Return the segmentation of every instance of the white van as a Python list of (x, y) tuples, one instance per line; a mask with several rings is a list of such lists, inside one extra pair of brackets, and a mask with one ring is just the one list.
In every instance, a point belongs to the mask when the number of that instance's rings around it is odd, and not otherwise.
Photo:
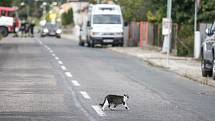
[(89, 47), (93, 47), (97, 44), (105, 45), (110, 44), (113, 46), (123, 46), (123, 30), (124, 24), (121, 9), (119, 5), (101, 4), (96, 4), (98, 5), (93, 5), (92, 8), (91, 13), (89, 13), (89, 18), (87, 24), (87, 43)]

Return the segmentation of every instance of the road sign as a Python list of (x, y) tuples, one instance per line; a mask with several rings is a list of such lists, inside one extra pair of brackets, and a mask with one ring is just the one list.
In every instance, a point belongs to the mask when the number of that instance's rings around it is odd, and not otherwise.
[(163, 18), (162, 25), (162, 33), (163, 35), (167, 35), (171, 34), (172, 30), (171, 27), (172, 29), (172, 23), (171, 19), (167, 18)]

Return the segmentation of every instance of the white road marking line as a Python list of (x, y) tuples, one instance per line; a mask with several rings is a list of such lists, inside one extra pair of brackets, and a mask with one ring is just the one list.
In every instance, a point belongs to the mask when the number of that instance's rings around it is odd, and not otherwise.
[(58, 63), (62, 65), (64, 63), (62, 61), (58, 61)]
[(69, 72), (65, 72), (65, 75), (68, 77), (72, 77), (72, 74)]
[(55, 57), (57, 55), (53, 54), (51, 55)]
[(59, 57), (55, 57), (56, 60), (59, 60)]
[(106, 116), (106, 115), (102, 110), (100, 107), (101, 106), (96, 105), (92, 105), (92, 107), (96, 112), (99, 116)]
[(49, 50), (50, 53), (53, 53), (53, 50)]
[(86, 99), (90, 99), (90, 97), (87, 92), (83, 91), (80, 91), (81, 95)]
[(62, 71), (63, 70), (66, 70), (66, 67), (65, 66), (61, 66)]
[(80, 86), (79, 82), (77, 80), (73, 80), (70, 82), (72, 82), (74, 86)]

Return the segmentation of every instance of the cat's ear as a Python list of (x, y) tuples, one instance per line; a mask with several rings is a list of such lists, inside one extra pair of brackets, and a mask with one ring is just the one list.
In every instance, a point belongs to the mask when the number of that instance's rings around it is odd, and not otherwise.
[(124, 94), (125, 97), (129, 98), (128, 94)]

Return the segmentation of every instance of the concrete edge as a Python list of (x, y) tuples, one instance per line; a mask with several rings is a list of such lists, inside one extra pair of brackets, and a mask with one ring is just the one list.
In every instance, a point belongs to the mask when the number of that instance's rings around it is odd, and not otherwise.
[(121, 52), (114, 49), (110, 48), (111, 51), (119, 53), (126, 55), (132, 56), (137, 58), (143, 61), (152, 66), (160, 68), (167, 70), (171, 72), (173, 72), (180, 76), (184, 77), (195, 82), (197, 82), (203, 85), (208, 85), (206, 86), (214, 87), (215, 89), (215, 81), (213, 81), (207, 78), (201, 77), (203, 78), (196, 78), (193, 76), (185, 73), (181, 73), (175, 70), (171, 70), (167, 67), (154, 63), (147, 59), (144, 59), (140, 57), (127, 53)]

